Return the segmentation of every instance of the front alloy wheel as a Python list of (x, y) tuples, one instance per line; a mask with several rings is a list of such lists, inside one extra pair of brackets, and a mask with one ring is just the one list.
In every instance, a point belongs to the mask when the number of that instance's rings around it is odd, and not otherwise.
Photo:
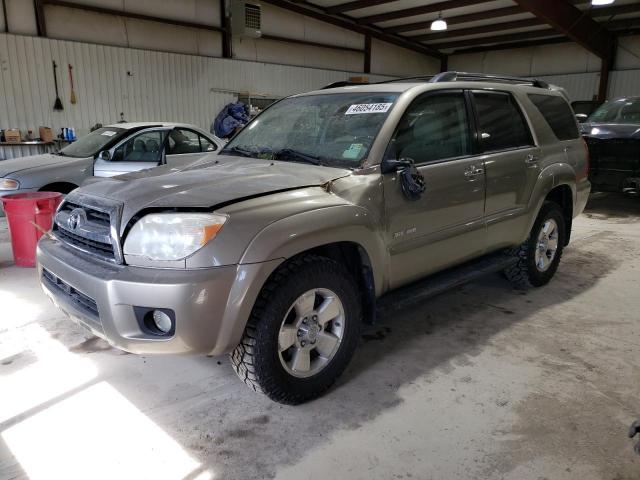
[(263, 288), (254, 307), (241, 342), (231, 354), (231, 362), (238, 376), (250, 387), (281, 403), (296, 404), (318, 397), (330, 387), (345, 369), (353, 354), (358, 341), (361, 323), (360, 293), (354, 279), (341, 263), (328, 258), (309, 254), (305, 254), (287, 261), (274, 272)]
[(288, 373), (294, 376), (303, 378), (315, 375), (328, 365), (338, 350), (345, 331), (345, 315), (342, 303), (336, 294), (330, 290), (322, 288), (316, 288), (303, 293), (291, 306), (284, 318), (279, 333), (279, 358), (282, 365)]

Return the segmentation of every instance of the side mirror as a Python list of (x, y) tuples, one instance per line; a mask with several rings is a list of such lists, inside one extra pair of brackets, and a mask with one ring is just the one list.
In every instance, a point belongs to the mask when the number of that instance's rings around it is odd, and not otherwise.
[(588, 116), (587, 114), (576, 114), (575, 116), (578, 122), (579, 123), (583, 123), (587, 120)]
[(398, 160), (392, 159), (386, 159), (382, 161), (381, 167), (381, 171), (383, 174), (396, 172), (400, 170), (403, 170), (412, 166), (413, 162), (412, 160), (403, 158)]
[(109, 151), (107, 150), (103, 151), (101, 151), (98, 156), (98, 158), (102, 160), (109, 161), (111, 160), (111, 155)]

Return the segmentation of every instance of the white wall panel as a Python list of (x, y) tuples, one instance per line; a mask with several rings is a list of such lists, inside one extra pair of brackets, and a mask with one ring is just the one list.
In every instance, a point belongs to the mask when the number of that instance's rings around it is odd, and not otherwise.
[(528, 76), (535, 75), (548, 75), (574, 73), (597, 72), (600, 68), (600, 60), (595, 56), (576, 44), (570, 43), (560, 43), (556, 44), (525, 48), (498, 50), (468, 54), (453, 55), (449, 57), (449, 68), (453, 70)]
[(619, 39), (619, 44), (616, 57), (615, 68), (619, 70), (636, 69), (640, 68), (640, 35), (635, 36), (621, 37)]
[(437, 59), (384, 42), (372, 38), (371, 71), (380, 74), (402, 76), (413, 76), (434, 74), (440, 72), (440, 63)]
[(610, 76), (609, 91), (608, 97), (611, 98), (626, 96), (640, 96), (640, 69), (634, 70), (613, 71)]
[(548, 75), (535, 77), (550, 83), (557, 85), (566, 89), (572, 101), (579, 100), (590, 100), (598, 93), (600, 73), (582, 73), (580, 74)]
[[(127, 121), (147, 121), (160, 120), (192, 123), (208, 129), (213, 118), (226, 103), (234, 100), (233, 92), (248, 92), (278, 97), (315, 89), (335, 81), (344, 80), (357, 72), (347, 70), (326, 70), (160, 52), (6, 34), (0, 34), (0, 128), (32, 129), (37, 134), (38, 125), (51, 126), (57, 134), (62, 126), (73, 126), (82, 134), (96, 123), (108, 124), (119, 121), (121, 111)], [(57, 61), (59, 89), (64, 108), (60, 113), (53, 110), (55, 95), (51, 60)], [(77, 105), (69, 104), (70, 84), (67, 66), (70, 62), (73, 66)], [(372, 81), (390, 78), (371, 74)]]

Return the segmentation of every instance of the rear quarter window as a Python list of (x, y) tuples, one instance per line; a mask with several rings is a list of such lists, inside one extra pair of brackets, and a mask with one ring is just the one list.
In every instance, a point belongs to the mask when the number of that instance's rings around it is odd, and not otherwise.
[(559, 140), (569, 140), (579, 138), (579, 132), (573, 112), (567, 103), (563, 98), (557, 96), (534, 94), (527, 95), (534, 105), (543, 116), (558, 139)]

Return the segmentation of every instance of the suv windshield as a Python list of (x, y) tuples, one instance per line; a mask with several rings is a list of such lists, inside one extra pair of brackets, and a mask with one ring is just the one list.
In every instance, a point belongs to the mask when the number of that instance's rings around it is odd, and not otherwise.
[(60, 150), (59, 154), (65, 156), (80, 158), (90, 157), (94, 156), (102, 150), (109, 144), (121, 138), (127, 131), (126, 129), (114, 127), (104, 127), (94, 131), (72, 143)]
[(367, 154), (375, 138), (398, 96), (396, 93), (374, 93), (368, 92), (312, 95), (288, 98), (273, 105), (241, 131), (220, 153), (225, 154), (300, 162), (330, 166), (352, 168), (358, 167)]
[(602, 105), (589, 116), (588, 121), (594, 123), (610, 123), (633, 124), (640, 124), (640, 99), (621, 99), (605, 103)]

